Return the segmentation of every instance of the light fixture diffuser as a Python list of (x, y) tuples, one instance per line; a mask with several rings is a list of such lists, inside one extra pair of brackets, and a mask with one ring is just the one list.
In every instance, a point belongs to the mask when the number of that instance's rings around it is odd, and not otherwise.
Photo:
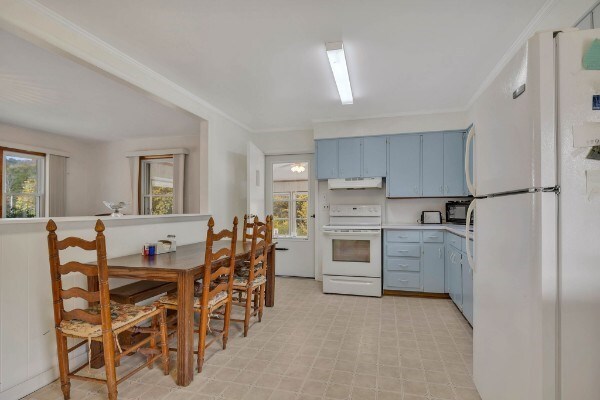
[(342, 104), (346, 105), (353, 104), (353, 97), (352, 92), (343, 44), (342, 42), (331, 42), (326, 44), (326, 50), (335, 81)]

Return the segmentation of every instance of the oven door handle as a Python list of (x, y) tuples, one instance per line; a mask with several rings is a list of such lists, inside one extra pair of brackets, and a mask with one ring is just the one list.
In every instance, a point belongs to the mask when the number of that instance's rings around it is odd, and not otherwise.
[(377, 231), (378, 232), (341, 232), (327, 231), (323, 231), (323, 233), (327, 235), (338, 236), (352, 236), (356, 237), (361, 236), (381, 236), (381, 232)]

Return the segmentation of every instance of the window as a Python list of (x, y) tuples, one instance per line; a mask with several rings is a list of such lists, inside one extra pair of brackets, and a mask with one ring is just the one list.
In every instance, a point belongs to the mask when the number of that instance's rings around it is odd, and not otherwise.
[(2, 157), (2, 174), (1, 178), (2, 188), (2, 202), (0, 206), (3, 218), (31, 218), (42, 217), (44, 214), (44, 172), (45, 158), (44, 154), (38, 153), (33, 153), (12, 149), (6, 149), (0, 148), (0, 153)]
[(173, 157), (143, 157), (140, 162), (140, 176), (141, 180), (140, 185), (140, 206), (141, 214), (146, 215), (161, 215), (173, 213), (174, 193), (174, 162)]
[(281, 192), (273, 194), (273, 218), (274, 228), (278, 237), (285, 237), (308, 238), (308, 192)]

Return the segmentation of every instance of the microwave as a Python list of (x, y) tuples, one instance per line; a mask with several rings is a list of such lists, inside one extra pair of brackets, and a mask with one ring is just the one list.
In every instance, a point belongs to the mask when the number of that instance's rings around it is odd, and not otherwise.
[[(446, 222), (449, 223), (461, 224), (465, 224), (466, 222), (467, 211), (471, 201), (452, 201), (446, 203)], [(472, 213), (471, 219), (471, 223), (475, 222), (474, 221), (474, 216)]]

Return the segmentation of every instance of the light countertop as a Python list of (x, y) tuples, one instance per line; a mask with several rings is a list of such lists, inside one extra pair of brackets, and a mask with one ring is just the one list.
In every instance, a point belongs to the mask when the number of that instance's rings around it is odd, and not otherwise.
[[(453, 233), (462, 237), (466, 237), (465, 229), (465, 225), (457, 224), (383, 224), (381, 229), (396, 230), (442, 230), (447, 231)], [(470, 236), (471, 240), (473, 234), (471, 230)]]

